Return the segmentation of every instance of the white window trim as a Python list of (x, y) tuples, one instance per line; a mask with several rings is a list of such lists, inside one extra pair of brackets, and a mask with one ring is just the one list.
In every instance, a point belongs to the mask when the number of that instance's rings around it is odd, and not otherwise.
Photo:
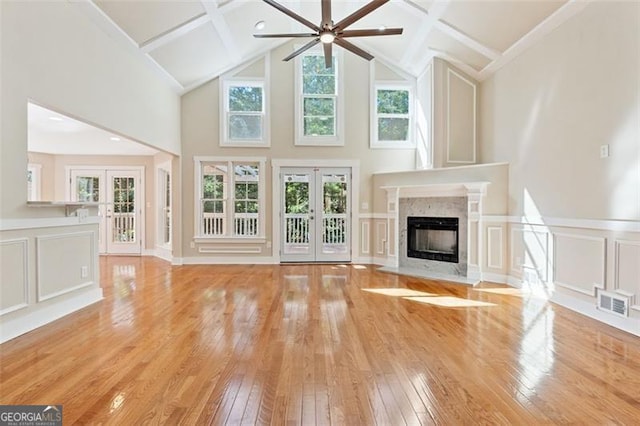
[[(220, 103), (219, 107), (220, 115), (220, 147), (252, 147), (257, 148), (266, 147), (270, 147), (269, 91), (268, 78), (236, 77), (222, 77), (220, 80)], [(262, 119), (262, 139), (233, 140), (228, 138), (229, 113), (228, 108), (229, 88), (233, 86), (261, 87), (263, 92)]]
[[(343, 59), (342, 50), (333, 48), (333, 56), (335, 61), (336, 73), (336, 85), (337, 83), (336, 97), (335, 136), (304, 136), (303, 112), (302, 69), (302, 58), (306, 56), (322, 56), (323, 52), (321, 48), (312, 48), (295, 58), (295, 103), (295, 145), (302, 146), (344, 146), (344, 103), (345, 99), (344, 94), (344, 73), (342, 70)], [(295, 50), (303, 46), (295, 45)]]
[[(193, 238), (194, 242), (209, 242), (213, 241), (236, 242), (251, 242), (262, 243), (266, 241), (265, 233), (266, 211), (265, 193), (266, 191), (266, 157), (228, 157), (206, 156), (194, 156), (194, 236)], [(203, 196), (201, 183), (202, 179), (202, 169), (204, 164), (213, 162), (259, 163), (258, 194), (258, 209), (259, 213), (258, 226), (258, 235), (246, 236), (233, 235), (230, 228), (225, 231), (229, 232), (225, 235), (217, 236), (202, 235), (203, 214), (201, 206), (201, 201)], [(228, 197), (227, 200), (226, 214), (232, 216), (232, 211), (233, 199)], [(224, 189), (228, 191), (234, 182), (233, 175), (231, 173), (228, 182)], [(227, 227), (232, 226), (233, 221), (227, 220)]]
[[(371, 87), (371, 125), (370, 132), (371, 136), (370, 143), (370, 148), (391, 149), (416, 149), (415, 136), (415, 113), (416, 109), (415, 100), (415, 83), (404, 81), (375, 81)], [(409, 115), (408, 113), (409, 123), (407, 141), (387, 141), (378, 139), (378, 119), (380, 118), (377, 111), (377, 94), (379, 90), (407, 90), (409, 93)]]

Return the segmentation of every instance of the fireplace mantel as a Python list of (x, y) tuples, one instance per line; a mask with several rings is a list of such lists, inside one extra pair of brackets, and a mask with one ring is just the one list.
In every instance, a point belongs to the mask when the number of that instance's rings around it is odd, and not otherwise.
[(480, 182), (444, 183), (434, 184), (408, 185), (398, 186), (386, 186), (380, 187), (388, 193), (396, 193), (399, 198), (445, 197), (448, 196), (466, 196), (472, 194), (480, 195), (482, 196), (486, 195), (486, 189), (490, 182), (484, 181)]
[(482, 280), (482, 273), (480, 263), (482, 256), (482, 228), (481, 224), (482, 216), (482, 202), (487, 192), (487, 186), (491, 183), (484, 181), (474, 182), (438, 183), (414, 185), (382, 186), (381, 189), (385, 190), (387, 194), (388, 233), (387, 238), (389, 250), (387, 254), (390, 261), (389, 266), (399, 268), (399, 258), (398, 249), (400, 245), (400, 212), (399, 205), (400, 199), (409, 198), (463, 197), (467, 197), (467, 234), (466, 238), (467, 246), (466, 278), (477, 280)]

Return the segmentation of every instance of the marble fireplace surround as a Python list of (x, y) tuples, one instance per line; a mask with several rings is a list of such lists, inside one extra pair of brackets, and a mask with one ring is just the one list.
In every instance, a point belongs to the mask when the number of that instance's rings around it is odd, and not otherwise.
[[(394, 186), (384, 186), (387, 196), (387, 211), (389, 219), (389, 247), (387, 271), (427, 277), (445, 279), (471, 285), (477, 284), (481, 280), (482, 234), (481, 230), (482, 204), (489, 182), (472, 182)], [(459, 228), (459, 250), (460, 258), (458, 264), (409, 258), (406, 255), (406, 236), (407, 228), (406, 219), (408, 215), (415, 216), (458, 217), (460, 219)]]

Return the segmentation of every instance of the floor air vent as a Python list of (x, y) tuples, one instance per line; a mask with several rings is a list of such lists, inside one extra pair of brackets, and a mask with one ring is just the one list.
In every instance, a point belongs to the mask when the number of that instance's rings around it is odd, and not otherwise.
[(620, 295), (615, 293), (605, 292), (598, 292), (598, 309), (612, 313), (620, 316), (627, 317), (628, 315), (629, 298)]

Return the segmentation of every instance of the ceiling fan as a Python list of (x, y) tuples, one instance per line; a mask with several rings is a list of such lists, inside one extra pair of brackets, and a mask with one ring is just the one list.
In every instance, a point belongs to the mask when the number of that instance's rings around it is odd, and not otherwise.
[(315, 38), (282, 60), (287, 61), (301, 54), (319, 43), (323, 43), (325, 64), (328, 69), (332, 66), (332, 47), (334, 43), (369, 61), (373, 59), (372, 55), (350, 42), (345, 38), (391, 35), (398, 35), (403, 33), (403, 28), (358, 29), (352, 31), (346, 28), (388, 2), (390, 0), (373, 0), (337, 23), (333, 22), (331, 15), (331, 0), (321, 0), (322, 19), (320, 25), (316, 25), (294, 12), (273, 0), (262, 0), (266, 3), (299, 22), (315, 32), (309, 33), (258, 34), (253, 35), (257, 38)]

